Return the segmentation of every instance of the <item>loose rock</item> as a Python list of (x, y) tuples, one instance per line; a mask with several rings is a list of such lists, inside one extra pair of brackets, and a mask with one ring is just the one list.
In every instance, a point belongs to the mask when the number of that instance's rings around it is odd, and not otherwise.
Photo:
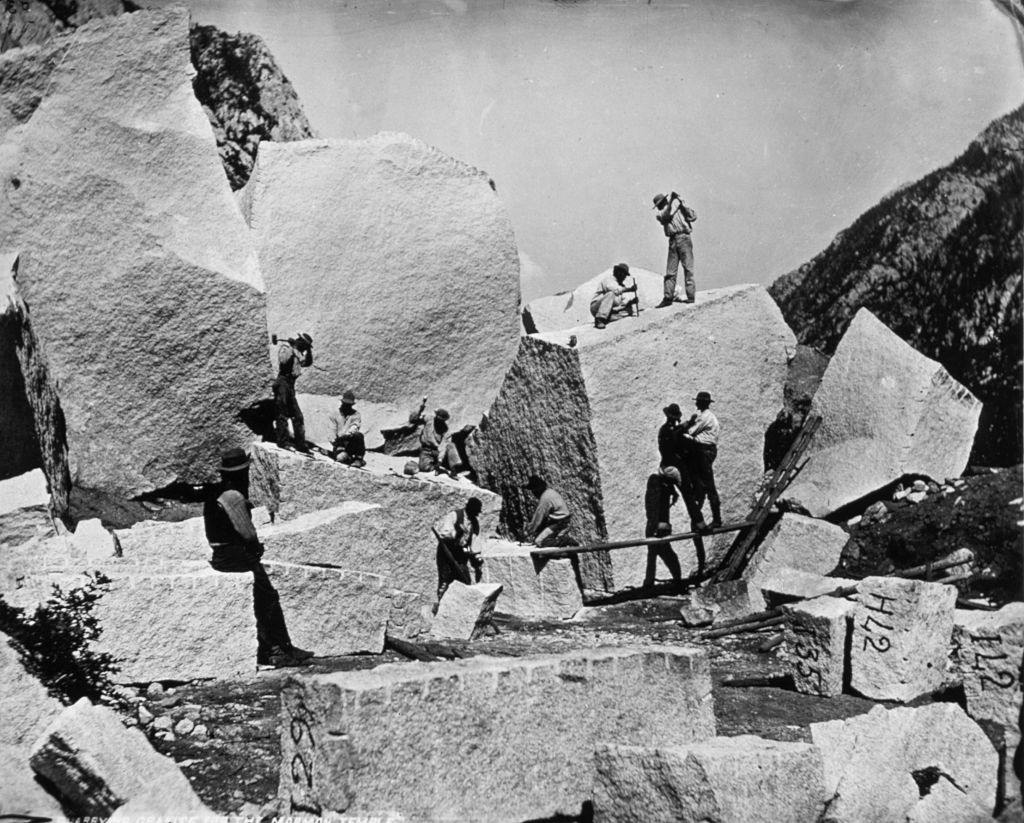
[(681, 600), (680, 613), (684, 624), (688, 626), (706, 625), (713, 622), (723, 622), (744, 617), (763, 609), (763, 601), (759, 592), (755, 591), (752, 597), (749, 584), (746, 580), (733, 580), (701, 587), (688, 592)]
[(762, 582), (771, 578), (778, 568), (788, 568), (820, 575), (825, 575), (833, 571), (839, 563), (843, 550), (849, 541), (849, 535), (843, 528), (826, 521), (791, 513), (784, 513), (778, 522), (764, 539), (751, 558), (742, 576), (755, 588), (759, 588)]
[(431, 630), (432, 637), (439, 639), (470, 640), (478, 636), (491, 621), (496, 602), (502, 590), (502, 585), (481, 583), (467, 586), (459, 581), (452, 581), (441, 600)]
[(183, 718), (173, 725), (173, 733), (178, 737), (184, 737), (189, 735), (193, 732), (195, 725), (191, 719), (187, 718)]

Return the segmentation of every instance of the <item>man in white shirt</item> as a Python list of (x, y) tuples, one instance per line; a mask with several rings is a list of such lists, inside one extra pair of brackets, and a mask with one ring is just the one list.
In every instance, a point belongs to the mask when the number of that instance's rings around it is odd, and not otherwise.
[(707, 391), (699, 391), (695, 399), (697, 411), (685, 425), (687, 430), (684, 436), (695, 444), (694, 468), (697, 481), (699, 497), (698, 506), (702, 508), (705, 494), (710, 505), (712, 514), (711, 528), (722, 527), (720, 499), (716, 488), (713, 470), (713, 463), (717, 455), (717, 446), (721, 428), (718, 419), (709, 408), (713, 401)]
[(452, 581), (457, 580), (467, 585), (471, 585), (469, 565), (473, 565), (475, 581), (479, 583), (482, 575), (482, 561), (478, 551), (474, 551), (474, 540), (479, 534), (479, 516), (482, 510), (482, 503), (479, 498), (470, 497), (463, 508), (450, 511), (433, 524), (432, 530), (438, 541), (436, 558), (438, 574), (437, 598), (439, 603)]

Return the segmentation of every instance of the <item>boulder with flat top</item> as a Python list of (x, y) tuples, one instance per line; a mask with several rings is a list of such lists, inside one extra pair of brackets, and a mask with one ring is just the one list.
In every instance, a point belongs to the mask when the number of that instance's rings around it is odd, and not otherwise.
[(855, 604), (846, 600), (826, 596), (786, 606), (784, 610), (787, 617), (783, 655), (797, 690), (803, 693), (829, 697), (840, 695), (843, 691), (846, 671), (848, 624)]
[(756, 588), (762, 582), (771, 577), (776, 569), (783, 567), (821, 575), (829, 574), (838, 566), (843, 549), (849, 541), (849, 535), (842, 527), (825, 521), (793, 513), (784, 513), (754, 552), (742, 576)]
[(496, 608), (498, 612), (526, 620), (572, 618), (584, 605), (572, 562), (564, 558), (534, 558), (531, 552), (534, 547), (501, 540), (488, 540), (483, 547), (483, 582), (502, 585), (502, 595)]
[(423, 395), (452, 413), (456, 424), (477, 424), (493, 399), (519, 339), (519, 261), (509, 216), (486, 174), (404, 134), (382, 133), (363, 140), (302, 140), (284, 143), (261, 142), (253, 172), (240, 197), (266, 279), (269, 328), (287, 336), (300, 329), (313, 336), (315, 351), (339, 353), (325, 357), (303, 375), (301, 389), (314, 394), (335, 394), (351, 388), (361, 400), (413, 409)]
[(825, 516), (907, 475), (923, 475), (937, 479), (959, 476), (965, 470), (976, 432), (982, 404), (937, 362), (917, 352), (866, 309), (859, 310), (836, 349), (813, 400), (812, 413), (822, 416), (822, 422), (807, 452), (807, 464), (782, 496), (783, 500), (817, 518)]
[[(591, 323), (570, 329), (524, 336), (484, 427), (470, 439), (470, 458), (482, 484), (503, 495), (503, 524), (506, 534), (520, 536), (534, 509), (536, 499), (523, 488), (530, 474), (538, 474), (563, 495), (574, 517), (569, 534), (576, 543), (642, 538), (645, 532), (644, 495), (648, 475), (658, 471), (660, 461), (656, 435), (665, 420), (662, 409), (673, 401), (692, 411), (697, 391), (710, 391), (722, 430), (714, 470), (726, 522), (745, 518), (763, 473), (762, 456), (764, 433), (782, 404), (789, 349), (796, 343), (778, 308), (761, 285), (747, 285), (699, 292), (696, 303), (643, 312), (596, 330)], [(580, 573), (584, 587), (595, 590), (642, 584), (648, 552), (642, 548), (580, 556)], [(674, 543), (685, 576), (696, 570), (698, 561), (692, 542)], [(731, 543), (732, 534), (707, 540), (708, 564), (713, 564)], [(685, 512), (679, 504), (672, 526), (680, 533), (689, 527)], [(577, 339), (570, 347), (569, 332)]]

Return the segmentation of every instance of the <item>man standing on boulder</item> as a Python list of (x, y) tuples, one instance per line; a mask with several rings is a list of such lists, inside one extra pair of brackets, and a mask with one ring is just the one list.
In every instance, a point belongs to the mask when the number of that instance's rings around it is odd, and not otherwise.
[(702, 508), (705, 494), (711, 507), (712, 517), (711, 528), (722, 527), (720, 499), (715, 484), (713, 465), (717, 455), (717, 445), (721, 428), (716, 416), (710, 410), (710, 406), (713, 401), (709, 393), (701, 390), (696, 396), (695, 401), (697, 411), (684, 426), (685, 431), (684, 438), (695, 446), (694, 464), (699, 485), (699, 493), (698, 508)]
[[(696, 221), (696, 212), (682, 201), (676, 191), (667, 196), (659, 193), (653, 198), (654, 206), (658, 211), (657, 217), (668, 240), (668, 253), (664, 283), (664, 298), (655, 308), (666, 308), (676, 302), (694, 303), (695, 297), (694, 262), (692, 240), (692, 223)], [(678, 301), (675, 295), (679, 263), (683, 264), (686, 301)]]
[[(649, 475), (645, 496), (645, 506), (646, 520), (645, 537), (650, 538), (671, 535), (670, 508), (679, 499), (676, 489), (681, 483), (679, 471), (672, 465), (663, 465), (659, 473)], [(658, 557), (662, 559), (672, 576), (674, 585), (681, 586), (682, 578), (679, 560), (669, 542), (651, 544), (648, 548), (644, 588), (649, 588), (655, 585), (656, 564)]]
[(297, 451), (309, 452), (305, 437), (304, 418), (297, 402), (295, 388), (296, 381), (303, 367), (309, 367), (313, 364), (312, 339), (309, 334), (301, 333), (295, 338), (291, 338), (278, 344), (278, 375), (273, 385), (276, 413), (275, 427), (277, 444), (282, 447), (288, 447), (288, 419), (291, 418), (294, 438), (294, 446)]
[(611, 277), (602, 278), (590, 304), (590, 311), (595, 320), (595, 327), (599, 329), (605, 328), (608, 323), (639, 309), (637, 285), (626, 263), (615, 264)]
[(223, 453), (220, 468), (221, 482), (204, 503), (204, 524), (206, 537), (212, 549), (211, 566), (221, 573), (251, 573), (253, 577), (254, 612), (257, 624), (257, 664), (279, 667), (308, 665), (313, 653), (295, 647), (291, 642), (278, 595), (260, 561), (264, 550), (258, 538), (250, 513), (251, 505), (248, 500), (249, 480), (249, 457), (241, 448), (233, 448)]
[(438, 541), (436, 557), (438, 576), (437, 599), (439, 604), (451, 581), (458, 580), (467, 585), (471, 585), (469, 563), (473, 565), (475, 582), (480, 582), (482, 574), (482, 562), (478, 552), (473, 552), (473, 541), (479, 533), (479, 516), (482, 510), (482, 503), (479, 498), (470, 497), (463, 508), (449, 512), (433, 524), (432, 530)]
[(329, 417), (333, 429), (332, 450), (332, 457), (339, 462), (359, 468), (365, 466), (365, 439), (361, 430), (361, 415), (354, 407), (356, 400), (354, 393), (347, 389), (342, 395), (340, 405)]
[(571, 521), (571, 515), (561, 494), (547, 485), (546, 481), (536, 475), (531, 475), (525, 488), (530, 491), (539, 499), (530, 522), (525, 529), (527, 538), (539, 547), (561, 545)]

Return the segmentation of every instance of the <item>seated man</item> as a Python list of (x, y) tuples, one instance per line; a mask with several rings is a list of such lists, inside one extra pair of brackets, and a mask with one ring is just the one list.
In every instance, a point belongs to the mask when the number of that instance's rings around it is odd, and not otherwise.
[(210, 564), (216, 571), (230, 573), (253, 573), (254, 612), (257, 624), (257, 664), (278, 667), (308, 665), (313, 653), (295, 647), (291, 642), (277, 593), (260, 561), (263, 550), (251, 518), (248, 496), (249, 480), (249, 457), (241, 448), (233, 448), (223, 453), (220, 467), (221, 483), (206, 500), (204, 507), (204, 523), (206, 536), (213, 552)]
[(339, 409), (331, 413), (329, 419), (333, 429), (332, 450), (332, 457), (339, 462), (345, 463), (358, 468), (365, 466), (365, 439), (361, 430), (361, 415), (354, 407), (356, 399), (352, 390), (346, 390), (342, 395)]
[(566, 533), (571, 521), (571, 515), (561, 494), (547, 485), (546, 481), (534, 474), (529, 479), (526, 488), (539, 499), (531, 520), (525, 529), (527, 538), (539, 547), (564, 545), (564, 541), (567, 537)]
[(452, 581), (457, 580), (467, 585), (471, 585), (469, 563), (473, 565), (475, 582), (480, 582), (482, 574), (482, 561), (478, 552), (474, 550), (474, 540), (479, 534), (479, 515), (482, 510), (482, 501), (475, 497), (470, 497), (464, 507), (449, 512), (433, 524), (432, 530), (438, 541), (436, 560), (438, 573), (437, 599), (439, 603)]
[(419, 441), (420, 445), (418, 459), (420, 472), (433, 471), (438, 474), (446, 472), (454, 474), (463, 468), (458, 450), (451, 440), (448, 424), (451, 415), (446, 409), (438, 408), (432, 417), (427, 418), (418, 413), (410, 414), (410, 423), (423, 423)]
[(639, 305), (636, 281), (629, 272), (628, 264), (623, 263), (614, 265), (611, 277), (602, 278), (590, 304), (590, 310), (595, 319), (595, 328), (605, 328), (607, 323), (638, 310)]

